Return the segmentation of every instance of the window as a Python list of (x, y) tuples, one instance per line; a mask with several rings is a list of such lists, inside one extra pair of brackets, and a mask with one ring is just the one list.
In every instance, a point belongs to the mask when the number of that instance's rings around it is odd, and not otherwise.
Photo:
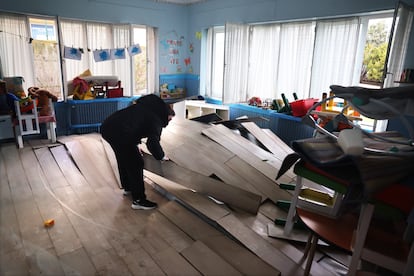
[[(392, 14), (388, 12), (369, 16), (319, 20), (298, 22), (243, 25), (227, 24), (224, 32), (218, 33), (219, 28), (215, 27), (208, 30), (208, 37), (206, 41), (206, 63), (211, 66), (211, 74), (206, 74), (201, 76), (205, 84), (205, 96), (221, 100), (225, 103), (244, 102), (255, 95), (263, 100), (281, 98), (282, 92), (286, 95), (289, 101), (294, 101), (293, 92), (301, 99), (312, 97), (321, 99), (323, 92), (329, 93), (329, 86), (333, 84), (347, 86), (355, 85), (376, 88), (382, 87), (382, 78), (385, 59), (392, 19)], [(373, 129), (374, 121), (364, 117), (364, 126), (369, 129)], [(224, 79), (217, 77), (222, 72), (224, 67)], [(248, 39), (243, 38), (248, 27)], [(218, 34), (224, 36), (224, 40), (217, 38)], [(248, 84), (242, 85), (246, 79)], [(246, 46), (248, 50), (241, 50)], [(223, 55), (225, 60), (223, 65)]]
[(134, 85), (134, 95), (146, 94), (148, 90), (147, 83), (147, 73), (148, 75), (147, 66), (147, 42), (146, 27), (133, 27), (133, 44), (140, 44), (141, 53), (133, 57), (133, 63)]
[(360, 85), (363, 86), (373, 88), (378, 88), (382, 85), (383, 77), (383, 72), (385, 61), (392, 22), (392, 13), (388, 17), (386, 16), (368, 18), (364, 18), (365, 22), (366, 32), (365, 41), (360, 41), (364, 45), (364, 49), (361, 72), (360, 75)]
[[(35, 86), (47, 89), (54, 94), (61, 100), (65, 99), (66, 82), (74, 78), (89, 68), (93, 75), (115, 75), (121, 80), (125, 96), (140, 95), (157, 91), (155, 79), (157, 79), (155, 68), (156, 54), (155, 32), (154, 28), (143, 26), (132, 26), (128, 24), (116, 24), (65, 19), (59, 19), (52, 17), (41, 17), (20, 15), (8, 13), (0, 13), (0, 57), (2, 68), (2, 75), (7, 76), (22, 76), (25, 81), (25, 88)], [(94, 60), (94, 50), (108, 49), (110, 50), (125, 49), (125, 58), (114, 59), (98, 62)], [(81, 54), (80, 59), (64, 58), (64, 47), (68, 47), (78, 50)], [(129, 55), (127, 48), (139, 44), (141, 48), (141, 53), (136, 55)]]
[(212, 79), (212, 87), (213, 97), (220, 97), (223, 93), (223, 76), (224, 70), (223, 72), (224, 66), (223, 68), (224, 62), (224, 28), (215, 28), (213, 34), (213, 45), (212, 50), (213, 56), (212, 73), (211, 71)]
[(29, 18), (31, 37), (31, 43), (33, 51), (33, 56), (34, 86), (43, 88), (49, 91), (61, 100), (62, 98), (62, 88), (59, 51), (57, 36), (56, 21), (52, 19), (34, 18)]
[(208, 45), (206, 49), (207, 51), (206, 55), (207, 63), (205, 74), (207, 77), (203, 80), (206, 82), (205, 86), (206, 93), (209, 97), (214, 98), (221, 99), (223, 95), (223, 85), (224, 63), (224, 27), (215, 27), (209, 29), (207, 33), (207, 43)]
[[(359, 85), (368, 81), (361, 76), (367, 76), (367, 72), (361, 73), (362, 62), (374, 62), (362, 57), (364, 53), (358, 50), (365, 45), (365, 37), (370, 41), (376, 39), (375, 43), (380, 43), (385, 40), (386, 45), (390, 26), (390, 13), (374, 17), (354, 17), (339, 19), (288, 23), (256, 24), (249, 26), (249, 34), (247, 55), (241, 57), (240, 65), (248, 68), (247, 78), (248, 82), (247, 97), (257, 96), (265, 98), (278, 98), (282, 92), (290, 96), (294, 92), (301, 98), (313, 97), (320, 98), (323, 92), (329, 92), (329, 84), (348, 85)], [(222, 77), (223, 69), (231, 65), (223, 63), (223, 58), (229, 56), (224, 50), (229, 48), (224, 39), (230, 32), (231, 28), (214, 27), (208, 30), (208, 35), (206, 51), (207, 64), (211, 66), (211, 74), (204, 75), (206, 96), (222, 99), (222, 87), (226, 86)], [(375, 76), (378, 80), (378, 72), (382, 70), (383, 62), (383, 57), (379, 63), (375, 60), (377, 72)], [(380, 30), (381, 38), (371, 38), (373, 34), (379, 34), (374, 30)], [(229, 52), (241, 46), (239, 40)], [(368, 74), (372, 76), (374, 70), (370, 70)], [(360, 33), (368, 31), (368, 36)], [(381, 43), (381, 50), (385, 48)]]

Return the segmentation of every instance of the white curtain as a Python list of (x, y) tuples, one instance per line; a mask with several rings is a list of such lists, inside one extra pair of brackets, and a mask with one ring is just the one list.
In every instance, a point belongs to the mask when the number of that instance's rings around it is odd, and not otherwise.
[[(273, 99), (277, 90), (278, 80), (277, 81), (279, 57), (280, 33), (280, 24), (272, 24), (270, 25), (256, 25), (251, 27), (251, 37), (249, 57), (248, 86), (247, 98), (257, 96), (265, 100), (266, 98)], [(240, 65), (244, 66), (247, 64), (243, 63)], [(245, 97), (242, 101), (246, 101)]]
[(295, 92), (299, 99), (304, 99), (309, 97), (310, 80), (311, 74), (313, 49), (314, 45), (315, 29), (315, 23), (311, 22), (307, 22), (303, 23), (293, 23), (283, 24), (281, 27), (281, 32), (280, 41), (282, 42), (280, 46), (280, 55), (278, 65), (277, 84), (276, 93), (272, 97), (280, 97), (281, 93), (285, 93), (285, 94), (289, 100), (293, 100), (292, 92)]
[(0, 30), (3, 30), (0, 33), (0, 58), (4, 77), (19, 76), (23, 77), (25, 81), (24, 88), (34, 86), (33, 54), (31, 44), (29, 43), (30, 33), (28, 29), (28, 25), (26, 16), (13, 15), (9, 14), (0, 14)]
[(245, 102), (247, 99), (247, 76), (248, 70), (246, 65), (248, 61), (249, 47), (249, 25), (233, 24), (226, 24), (225, 29), (225, 54), (224, 58), (225, 62), (224, 73), (223, 102), (224, 104), (230, 103)]
[(205, 61), (206, 59), (205, 66), (205, 76), (204, 80), (205, 84), (205, 96), (209, 97), (213, 97), (212, 84), (212, 71), (211, 73), (212, 68), (213, 58), (212, 54), (213, 50), (213, 42), (214, 30), (213, 28), (209, 28), (207, 32), (206, 45), (206, 54)]
[(157, 56), (158, 50), (156, 38), (157, 38), (156, 29), (152, 27), (146, 26), (147, 38), (147, 48), (146, 46), (147, 52), (147, 93), (153, 93), (159, 90), (159, 82), (158, 73), (156, 65), (158, 62)]
[(322, 93), (330, 91), (330, 85), (339, 85), (348, 86), (352, 84), (359, 32), (359, 21), (357, 17), (346, 20), (321, 21), (317, 22), (316, 31), (315, 47), (314, 51), (312, 69), (310, 97), (321, 98)]
[(62, 46), (82, 48), (84, 53), (81, 60), (63, 59), (64, 65), (64, 78), (65, 82), (72, 79), (88, 69), (90, 69), (92, 75), (97, 75), (116, 76), (121, 80), (125, 96), (132, 91), (131, 59), (126, 51), (125, 59), (119, 59), (99, 62), (95, 62), (93, 54), (93, 50), (108, 49), (123, 48), (127, 51), (127, 47), (131, 45), (131, 28), (129, 24), (116, 25), (105, 23), (86, 22), (73, 20), (61, 19), (59, 22), (61, 36)]
[(113, 39), (112, 28), (111, 24), (103, 23), (97, 23), (87, 22), (86, 25), (88, 47), (92, 51), (88, 52), (89, 58), (92, 62), (90, 64), (90, 69), (93, 75), (113, 75), (113, 68), (114, 68), (112, 60), (108, 61), (95, 62), (94, 58), (93, 53), (96, 50), (110, 49), (114, 48)]
[(113, 25), (113, 42), (114, 48), (125, 48), (125, 59), (117, 59), (113, 61), (114, 70), (112, 74), (118, 77), (122, 82), (122, 86), (124, 90), (125, 95), (129, 96), (130, 91), (132, 91), (131, 75), (131, 58), (127, 51), (127, 47), (131, 45), (131, 26), (126, 24), (122, 25)]
[(60, 32), (60, 38), (62, 42), (62, 46), (72, 47), (79, 48), (83, 49), (84, 53), (82, 56), (81, 60), (67, 59), (63, 58), (63, 67), (66, 72), (64, 75), (64, 82), (71, 80), (80, 74), (84, 71), (90, 68), (90, 61), (88, 57), (88, 48), (86, 36), (86, 24), (83, 22), (63, 19), (59, 20)]

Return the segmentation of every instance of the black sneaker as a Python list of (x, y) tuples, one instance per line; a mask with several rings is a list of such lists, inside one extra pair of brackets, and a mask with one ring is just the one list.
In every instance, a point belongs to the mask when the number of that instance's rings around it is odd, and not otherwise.
[(142, 200), (134, 200), (131, 206), (132, 209), (139, 210), (148, 210), (156, 208), (158, 206), (157, 203), (149, 201), (150, 200), (144, 199)]

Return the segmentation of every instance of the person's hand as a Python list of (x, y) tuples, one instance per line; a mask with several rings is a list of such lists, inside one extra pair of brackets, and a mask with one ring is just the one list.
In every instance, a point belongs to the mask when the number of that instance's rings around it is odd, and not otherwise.
[(168, 161), (171, 159), (167, 156), (165, 154), (161, 161)]
[(139, 151), (139, 152), (142, 157), (143, 155), (143, 151), (139, 145), (137, 146)]

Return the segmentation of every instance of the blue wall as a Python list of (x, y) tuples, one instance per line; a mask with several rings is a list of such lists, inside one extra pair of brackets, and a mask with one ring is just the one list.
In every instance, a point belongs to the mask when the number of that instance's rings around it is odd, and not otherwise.
[[(210, 26), (223, 25), (227, 22), (247, 23), (314, 18), (319, 17), (348, 15), (358, 13), (366, 13), (395, 8), (395, 0), (311, 0), (212, 0), (189, 6), (166, 4), (145, 0), (74, 0), (70, 1), (56, 0), (37, 1), (29, 0), (14, 0), (12, 1), (2, 1), (0, 9), (7, 11), (20, 12), (42, 15), (59, 16), (67, 18), (83, 19), (119, 23), (128, 23), (148, 25), (159, 28), (159, 63), (160, 74), (175, 74), (179, 73), (200, 74), (200, 54), (201, 40), (195, 35)], [(182, 44), (179, 48), (179, 64), (175, 64), (166, 54), (169, 49), (167, 42), (173, 42), (170, 40), (180, 40)], [(414, 28), (412, 28), (408, 55), (405, 63), (407, 67), (414, 68)], [(414, 0), (406, 0), (405, 2), (414, 6)], [(187, 58), (187, 65), (183, 62)]]

